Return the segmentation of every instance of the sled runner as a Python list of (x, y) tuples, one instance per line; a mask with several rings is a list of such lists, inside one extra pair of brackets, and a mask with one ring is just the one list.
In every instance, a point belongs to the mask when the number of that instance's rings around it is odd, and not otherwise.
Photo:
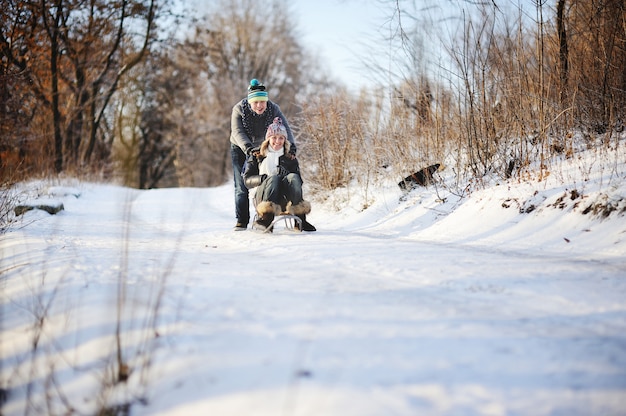
[(260, 231), (264, 233), (272, 233), (275, 225), (281, 221), (284, 221), (285, 225), (285, 229), (296, 232), (301, 232), (302, 228), (302, 220), (297, 216), (286, 213), (281, 213), (275, 217), (268, 227), (264, 228), (256, 223), (256, 216), (254, 221), (252, 223), (251, 228)]

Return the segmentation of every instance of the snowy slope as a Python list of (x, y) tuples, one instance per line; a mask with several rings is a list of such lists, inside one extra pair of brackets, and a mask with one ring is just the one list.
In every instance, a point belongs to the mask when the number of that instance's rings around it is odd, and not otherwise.
[[(382, 186), (366, 211), (356, 196), (336, 212), (337, 201), (315, 202), (310, 219), (319, 232), (298, 234), (278, 228), (273, 235), (234, 231), (232, 184), (210, 189), (167, 189), (140, 191), (109, 185), (77, 182), (24, 184), (62, 202), (65, 210), (54, 216), (38, 210), (27, 212), (1, 239), (2, 330), (0, 386), (8, 396), (1, 414), (94, 414), (103, 407), (119, 414), (146, 415), (518, 415), (626, 415), (626, 169), (623, 154), (606, 156), (607, 163), (564, 161), (546, 180), (500, 183), (460, 195), (445, 187), (447, 171), (441, 184), (404, 195), (394, 186)], [(128, 380), (118, 382), (119, 359), (127, 368)], [(605, 218), (598, 203), (616, 208)]]

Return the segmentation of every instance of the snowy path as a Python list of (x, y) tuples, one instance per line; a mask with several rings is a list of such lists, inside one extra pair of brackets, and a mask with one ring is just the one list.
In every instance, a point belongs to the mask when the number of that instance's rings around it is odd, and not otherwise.
[[(132, 415), (218, 414), (223, 415), (555, 415), (626, 415), (626, 284), (623, 261), (518, 252), (496, 247), (479, 247), (439, 242), (430, 243), (369, 230), (337, 227), (340, 221), (324, 223), (322, 213), (310, 216), (320, 232), (297, 234), (278, 229), (273, 235), (230, 231), (233, 224), (230, 188), (128, 192), (119, 188), (97, 187), (75, 201), (66, 201), (66, 211), (53, 218), (41, 213), (27, 213), (29, 225), (3, 237), (3, 329), (2, 380), (11, 394), (2, 414), (24, 414), (24, 405), (45, 407), (43, 398), (32, 393), (30, 402), (24, 399), (32, 369), (29, 348), (33, 335), (33, 322), (42, 305), (50, 305), (38, 352), (42, 357), (36, 382), (45, 386), (45, 370), (54, 367), (63, 393), (78, 410), (90, 413), (101, 399), (102, 381), (92, 375), (115, 360), (114, 333), (119, 296), (124, 298), (122, 318), (124, 356), (132, 371), (128, 382), (109, 390), (108, 401), (130, 402)], [(119, 276), (127, 277), (120, 293)]]

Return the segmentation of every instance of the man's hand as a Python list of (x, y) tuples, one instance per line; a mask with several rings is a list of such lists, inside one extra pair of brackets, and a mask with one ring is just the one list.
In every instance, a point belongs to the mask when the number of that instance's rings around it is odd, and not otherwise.
[(253, 156), (258, 157), (260, 153), (260, 148), (258, 147), (248, 146), (246, 149), (246, 155), (250, 156), (251, 155), (255, 155)]

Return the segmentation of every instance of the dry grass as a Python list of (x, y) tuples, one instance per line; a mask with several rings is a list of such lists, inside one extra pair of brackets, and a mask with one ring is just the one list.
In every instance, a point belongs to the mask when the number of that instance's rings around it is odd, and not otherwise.
[[(563, 74), (563, 55), (554, 21), (547, 8), (538, 8), (534, 19), (500, 13), (491, 6), (484, 6), (480, 12), (463, 21), (464, 27), (457, 39), (444, 46), (453, 64), (443, 80), (413, 67), (413, 78), (405, 78), (396, 85), (386, 85), (378, 90), (368, 89), (366, 97), (378, 97), (377, 101), (346, 96), (344, 92), (330, 93), (307, 102), (298, 123), (303, 152), (299, 156), (306, 161), (305, 173), (310, 172), (309, 182), (313, 191), (328, 191), (359, 184), (367, 193), (371, 186), (388, 180), (398, 181), (407, 175), (433, 163), (442, 163), (454, 179), (448, 186), (460, 190), (469, 182), (480, 185), (486, 177), (510, 178), (541, 180), (552, 172), (554, 160), (573, 157), (582, 135), (588, 148), (610, 149), (623, 144), (620, 139), (623, 128), (625, 92), (622, 87), (624, 78), (617, 75), (619, 65), (626, 57), (624, 50), (615, 47), (626, 44), (625, 28), (616, 29), (612, 11), (620, 11), (620, 2), (609, 2), (596, 14), (591, 14), (586, 5), (576, 1), (566, 17), (569, 30), (569, 74)], [(590, 27), (585, 26), (580, 39), (572, 35), (585, 17), (594, 24)], [(407, 45), (408, 54), (413, 53), (409, 62), (420, 62), (419, 52)], [(585, 45), (591, 36), (597, 47), (595, 51)], [(584, 65), (591, 56), (596, 63), (590, 67)], [(618, 31), (606, 32), (607, 25)]]

